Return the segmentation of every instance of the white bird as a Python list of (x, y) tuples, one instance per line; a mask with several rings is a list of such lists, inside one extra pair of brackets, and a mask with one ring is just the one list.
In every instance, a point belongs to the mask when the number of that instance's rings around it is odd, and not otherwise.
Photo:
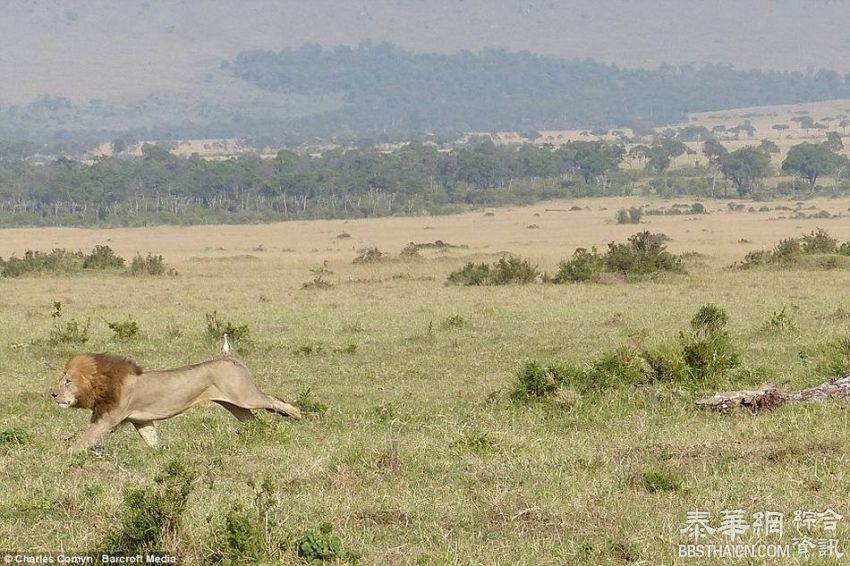
[(230, 355), (233, 349), (231, 344), (227, 333), (223, 333), (223, 341), (222, 350), (224, 355)]

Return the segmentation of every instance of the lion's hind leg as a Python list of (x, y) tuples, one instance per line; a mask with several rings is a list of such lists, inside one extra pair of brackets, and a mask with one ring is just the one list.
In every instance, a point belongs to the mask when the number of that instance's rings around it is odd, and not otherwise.
[(301, 418), (301, 411), (296, 407), (283, 401), (282, 399), (264, 394), (272, 403), (272, 407), (266, 407), (267, 411), (279, 414), (283, 416), (289, 417), (297, 420)]
[(235, 412), (224, 403), (246, 410), (264, 410), (295, 419), (301, 419), (301, 414), (298, 408), (282, 400), (266, 394), (254, 384), (247, 374), (244, 381), (219, 382), (215, 384), (219, 394), (215, 396), (211, 400), (222, 405), (238, 418)]
[(232, 414), (236, 418), (240, 421), (250, 421), (256, 418), (250, 409), (241, 407), (232, 403), (225, 401), (214, 401)]

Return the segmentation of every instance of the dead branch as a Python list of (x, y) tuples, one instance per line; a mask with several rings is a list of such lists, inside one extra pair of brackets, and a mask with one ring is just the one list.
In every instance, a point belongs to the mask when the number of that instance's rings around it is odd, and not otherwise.
[(838, 379), (830, 380), (817, 386), (789, 393), (782, 392), (769, 384), (764, 384), (758, 389), (716, 393), (714, 396), (700, 399), (696, 402), (697, 406), (707, 409), (722, 412), (728, 411), (736, 407), (744, 408), (754, 412), (769, 410), (790, 402), (814, 400), (821, 401), (829, 399), (850, 397), (850, 375)]

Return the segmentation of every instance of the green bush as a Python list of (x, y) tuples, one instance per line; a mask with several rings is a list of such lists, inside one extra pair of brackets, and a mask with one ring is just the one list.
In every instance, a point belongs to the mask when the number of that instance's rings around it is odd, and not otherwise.
[(597, 252), (594, 246), (589, 252), (584, 248), (578, 248), (574, 253), (572, 259), (560, 263), (559, 269), (552, 281), (555, 283), (578, 282), (598, 282), (601, 278), (604, 266), (604, 260)]
[(224, 334), (228, 334), (229, 338), (234, 344), (239, 343), (247, 343), (250, 339), (250, 332), (247, 324), (241, 325), (237, 324), (231, 321), (222, 321), (219, 317), (216, 310), (205, 314), (206, 324), (205, 335), (210, 341), (220, 342), (223, 338)]
[(92, 251), (87, 255), (83, 257), (82, 269), (98, 269), (102, 270), (111, 269), (123, 269), (125, 262), (124, 258), (116, 255), (109, 245), (96, 245)]
[(705, 333), (712, 333), (720, 331), (724, 328), (728, 321), (728, 315), (723, 309), (713, 304), (704, 304), (695, 314), (690, 321), (690, 325), (693, 330)]
[(82, 251), (72, 252), (62, 249), (55, 249), (50, 252), (27, 250), (21, 258), (14, 256), (4, 260), (0, 257), (0, 274), (4, 277), (19, 277), (32, 274), (59, 273), (69, 273), (81, 270), (83, 255)]
[(131, 340), (139, 336), (139, 326), (137, 322), (131, 318), (125, 321), (119, 321), (107, 322), (107, 326), (112, 330), (116, 339), (121, 340)]
[(642, 216), (642, 208), (632, 207), (628, 209), (620, 209), (617, 213), (616, 218), (618, 224), (639, 224)]
[(682, 489), (683, 481), (680, 476), (664, 468), (652, 468), (642, 472), (640, 482), (646, 491), (653, 493), (665, 491), (678, 491)]
[(333, 287), (333, 283), (325, 279), (321, 275), (317, 275), (314, 279), (309, 281), (302, 284), (302, 289), (318, 289), (322, 290), (329, 289)]
[(723, 309), (711, 304), (707, 304), (701, 307), (691, 321), (691, 333), (680, 333), (680, 339), (683, 351), (683, 360), (693, 378), (703, 380), (713, 379), (726, 370), (736, 367), (739, 363), (739, 355), (725, 326), (728, 320), (728, 316)]
[(7, 445), (20, 445), (27, 444), (31, 439), (30, 433), (25, 429), (18, 427), (7, 429), (0, 431), (0, 446)]
[(540, 365), (538, 362), (533, 361), (527, 363), (518, 374), (514, 384), (514, 388), (510, 395), (511, 399), (517, 402), (523, 402), (531, 400), (544, 398), (554, 394), (563, 378), (558, 367)]
[(303, 558), (309, 562), (320, 561), (328, 561), (346, 558), (343, 550), (341, 540), (337, 536), (333, 534), (333, 526), (329, 523), (323, 523), (318, 530), (307, 530), (296, 540), (295, 545), (296, 552), (298, 556)]
[(570, 384), (576, 387), (582, 392), (598, 391), (623, 385), (633, 385), (645, 382), (650, 374), (650, 367), (636, 349), (625, 346), (612, 351), (603, 353), (580, 378), (580, 381)]
[(458, 328), (462, 327), (466, 325), (466, 321), (463, 316), (457, 314), (453, 314), (446, 318), (441, 324), (441, 328)]
[(837, 340), (831, 341), (824, 344), (819, 347), (819, 360), (816, 369), (818, 374), (830, 377), (841, 377), (850, 374), (850, 335)]
[(820, 228), (798, 238), (786, 238), (777, 243), (772, 250), (760, 250), (749, 252), (737, 266), (742, 269), (772, 265), (787, 267), (799, 264), (804, 256), (822, 256), (814, 258), (821, 261), (808, 262), (809, 264), (824, 268), (833, 268), (841, 265), (836, 256), (841, 255), (850, 255), (850, 242), (846, 242), (839, 245), (837, 240), (828, 234), (825, 230)]
[(147, 276), (177, 275), (174, 269), (168, 268), (161, 255), (153, 255), (149, 253), (144, 257), (138, 253), (133, 259), (130, 265), (129, 270), (130, 275), (136, 276), (149, 275)]
[(224, 538), (226, 547), (225, 558), (236, 561), (258, 560), (266, 554), (263, 533), (255, 516), (242, 510), (238, 505), (228, 512), (225, 521)]
[(196, 475), (192, 470), (178, 460), (171, 460), (154, 479), (154, 485), (142, 488), (133, 488), (126, 491), (123, 500), (122, 515), (119, 528), (108, 534), (104, 548), (104, 552), (132, 554), (148, 552), (163, 553), (175, 550), (164, 547), (179, 540), (182, 518)]
[(685, 272), (680, 258), (666, 251), (664, 243), (668, 238), (663, 234), (654, 234), (647, 231), (630, 236), (627, 243), (610, 243), (608, 251), (604, 257), (605, 266), (608, 270), (625, 275), (646, 275), (664, 271), (673, 272)]
[(295, 404), (304, 414), (308, 414), (323, 415), (328, 409), (327, 405), (319, 401), (314, 395), (312, 390), (309, 386), (305, 386), (298, 394)]
[(448, 282), (454, 284), (472, 286), (489, 285), (491, 267), (487, 264), (476, 264), (470, 261), (464, 267), (449, 274), (448, 278)]
[(790, 315), (786, 313), (786, 308), (784, 305), (781, 310), (773, 313), (771, 317), (765, 325), (765, 330), (782, 332), (792, 330), (796, 330), (797, 326)]
[(371, 247), (369, 248), (365, 248), (358, 250), (358, 254), (352, 262), (356, 264), (371, 263), (377, 263), (384, 260), (384, 254), (376, 247)]
[(834, 238), (821, 228), (818, 228), (817, 230), (802, 236), (801, 249), (801, 253), (806, 254), (829, 254), (836, 253), (838, 245), (837, 239)]
[(89, 341), (89, 334), (90, 322), (88, 319), (84, 324), (72, 319), (65, 323), (56, 322), (50, 330), (48, 334), (48, 342), (51, 346), (66, 345), (82, 345)]
[(541, 274), (537, 267), (526, 260), (512, 256), (505, 258), (501, 258), (492, 265), (468, 263), (461, 269), (453, 272), (448, 276), (448, 283), (470, 286), (479, 285), (493, 285), (526, 284), (535, 282)]
[(652, 381), (665, 382), (685, 382), (690, 375), (688, 367), (684, 361), (682, 348), (680, 344), (662, 344), (653, 348), (645, 350), (642, 355), (648, 365)]

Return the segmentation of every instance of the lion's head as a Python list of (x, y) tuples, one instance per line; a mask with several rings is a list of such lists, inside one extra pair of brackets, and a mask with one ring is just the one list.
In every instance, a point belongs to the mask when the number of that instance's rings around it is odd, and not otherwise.
[(138, 375), (143, 372), (136, 363), (129, 359), (104, 353), (98, 354), (81, 354), (70, 358), (66, 364), (64, 372), (58, 384), (51, 392), (51, 396), (60, 407), (65, 408), (69, 407), (90, 409), (97, 414), (107, 411), (118, 402), (122, 385), (125, 377), (131, 374)]

